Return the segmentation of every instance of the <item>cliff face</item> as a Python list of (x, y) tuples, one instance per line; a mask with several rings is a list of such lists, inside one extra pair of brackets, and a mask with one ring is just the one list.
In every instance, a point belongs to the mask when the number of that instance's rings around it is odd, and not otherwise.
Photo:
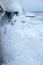
[(1, 59), (2, 47), (1, 42), (2, 44), (2, 34), (0, 29), (0, 65), (1, 65)]
[[(18, 12), (20, 16), (22, 13), (23, 15), (22, 8), (19, 4), (20, 3), (14, 2), (11, 1), (13, 0), (0, 0), (0, 8), (4, 11), (5, 11), (6, 12), (1, 12), (0, 10), (1, 14), (0, 12), (0, 65), (1, 65), (1, 62), (3, 54), (3, 50), (1, 49), (3, 49), (4, 39), (4, 34), (6, 33), (5, 28), (6, 30), (6, 24), (5, 26), (6, 22), (8, 22), (8, 18), (5, 13), (7, 12), (6, 11), (8, 12), (12, 12), (11, 15), (11, 17), (13, 12), (14, 12)], [(12, 6), (12, 4), (13, 4), (13, 5)], [(13, 15), (14, 15), (14, 14), (13, 13)]]
[(4, 27), (2, 26), (0, 26), (0, 65), (2, 65), (2, 47), (3, 49), (2, 45), (4, 42), (3, 35), (4, 37)]

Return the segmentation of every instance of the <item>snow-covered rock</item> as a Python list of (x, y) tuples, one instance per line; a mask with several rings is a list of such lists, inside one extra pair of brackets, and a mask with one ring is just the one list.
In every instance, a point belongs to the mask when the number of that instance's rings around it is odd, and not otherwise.
[(1, 13), (0, 14), (0, 21), (1, 19), (5, 14), (5, 12)]
[(0, 0), (0, 4), (2, 7), (4, 11), (13, 12), (17, 12), (15, 11), (19, 12), (19, 15), (23, 14), (23, 11), (21, 5), (17, 2), (14, 1), (16, 0)]

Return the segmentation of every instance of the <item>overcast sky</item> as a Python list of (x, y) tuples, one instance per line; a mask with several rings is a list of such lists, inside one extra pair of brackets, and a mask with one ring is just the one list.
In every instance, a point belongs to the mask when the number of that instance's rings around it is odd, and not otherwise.
[(43, 0), (17, 0), (21, 3), (22, 7), (25, 7), (23, 8), (27, 11), (43, 11)]

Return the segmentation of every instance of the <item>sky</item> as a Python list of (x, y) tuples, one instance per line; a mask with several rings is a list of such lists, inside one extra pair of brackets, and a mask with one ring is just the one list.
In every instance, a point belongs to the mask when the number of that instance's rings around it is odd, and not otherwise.
[(43, 0), (18, 0), (19, 2), (25, 10), (26, 11), (43, 11)]

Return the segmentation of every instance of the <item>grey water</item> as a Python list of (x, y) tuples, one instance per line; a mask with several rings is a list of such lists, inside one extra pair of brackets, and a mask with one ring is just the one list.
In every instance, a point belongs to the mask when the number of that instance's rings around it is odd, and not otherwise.
[(37, 20), (41, 21), (43, 24), (43, 11), (31, 11), (31, 12), (37, 16), (35, 17), (39, 17), (38, 18)]

